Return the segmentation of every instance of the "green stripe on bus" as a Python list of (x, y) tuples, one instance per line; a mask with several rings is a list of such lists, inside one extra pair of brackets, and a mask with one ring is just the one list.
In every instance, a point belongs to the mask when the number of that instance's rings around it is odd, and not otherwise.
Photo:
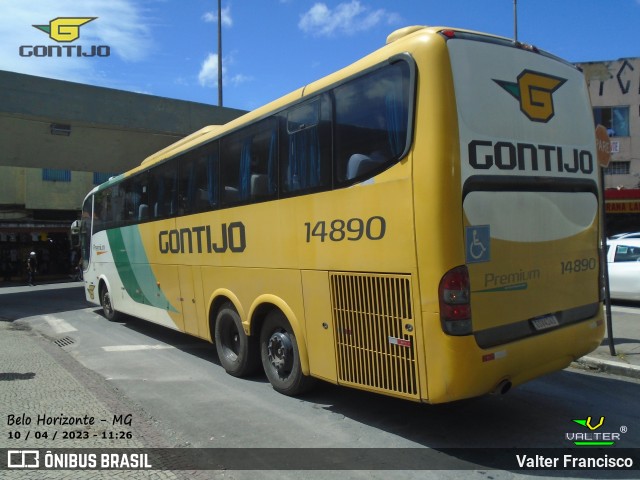
[(128, 294), (134, 301), (178, 313), (177, 309), (171, 304), (162, 291), (158, 291), (157, 280), (149, 264), (142, 242), (138, 226), (129, 226), (108, 230), (107, 234), (115, 264), (120, 278)]
[(505, 292), (522, 290), (526, 290), (528, 287), (528, 283), (524, 282), (522, 283), (507, 285), (502, 287), (498, 287), (489, 289), (479, 290), (475, 290), (471, 293), (486, 293)]

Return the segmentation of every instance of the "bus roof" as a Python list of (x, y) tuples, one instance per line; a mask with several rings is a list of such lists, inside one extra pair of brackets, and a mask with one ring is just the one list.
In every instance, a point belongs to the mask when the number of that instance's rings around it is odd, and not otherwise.
[(318, 80), (314, 81), (255, 110), (249, 112), (223, 125), (213, 125), (207, 126), (185, 137), (144, 159), (139, 167), (132, 169), (131, 173), (144, 169), (152, 165), (173, 157), (178, 154), (190, 150), (215, 138), (221, 134), (233, 130), (284, 108), (305, 96), (311, 96), (338, 82), (367, 68), (385, 61), (397, 54), (413, 51), (421, 42), (420, 37), (431, 36), (447, 31), (452, 32), (467, 38), (483, 39), (506, 45), (512, 45), (549, 56), (553, 56), (534, 47), (520, 43), (508, 38), (470, 30), (441, 26), (426, 26), (416, 25), (398, 29), (389, 34), (384, 46), (351, 64)]
[(149, 165), (162, 158), (165, 158), (173, 152), (182, 149), (180, 148), (206, 134), (220, 129), (221, 125), (210, 125), (202, 128), (156, 152), (144, 159), (141, 163), (142, 166)]

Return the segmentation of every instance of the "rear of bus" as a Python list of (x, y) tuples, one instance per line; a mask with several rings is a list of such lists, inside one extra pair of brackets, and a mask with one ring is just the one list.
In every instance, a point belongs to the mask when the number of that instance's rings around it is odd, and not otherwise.
[[(513, 386), (564, 367), (599, 346), (604, 333), (600, 281), (600, 198), (593, 118), (585, 81), (579, 69), (554, 57), (508, 40), (467, 32), (440, 29), (436, 35), (442, 53), (434, 60), (443, 74), (436, 82), (422, 76), (416, 125), (420, 128), (434, 128), (441, 133), (431, 136), (417, 130), (414, 154), (414, 184), (427, 184), (415, 189), (418, 266), (421, 284), (431, 290), (423, 295), (424, 336), (429, 401), (436, 403), (496, 391), (504, 393)], [(426, 113), (425, 102), (438, 105), (431, 114)], [(433, 140), (429, 145), (420, 144), (421, 137)], [(421, 216), (429, 217), (433, 233)]]

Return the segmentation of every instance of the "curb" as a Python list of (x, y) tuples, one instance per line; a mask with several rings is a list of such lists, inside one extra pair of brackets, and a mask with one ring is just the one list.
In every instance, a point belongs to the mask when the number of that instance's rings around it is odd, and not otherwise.
[(586, 356), (572, 362), (575, 367), (587, 370), (604, 372), (628, 377), (640, 379), (640, 367), (638, 366), (622, 363), (618, 361), (613, 361)]

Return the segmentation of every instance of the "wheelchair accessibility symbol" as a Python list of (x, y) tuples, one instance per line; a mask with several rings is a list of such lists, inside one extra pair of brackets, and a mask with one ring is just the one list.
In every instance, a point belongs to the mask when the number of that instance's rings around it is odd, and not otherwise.
[(467, 263), (477, 263), (490, 261), (490, 225), (481, 225), (479, 226), (475, 226), (465, 227), (466, 260)]

